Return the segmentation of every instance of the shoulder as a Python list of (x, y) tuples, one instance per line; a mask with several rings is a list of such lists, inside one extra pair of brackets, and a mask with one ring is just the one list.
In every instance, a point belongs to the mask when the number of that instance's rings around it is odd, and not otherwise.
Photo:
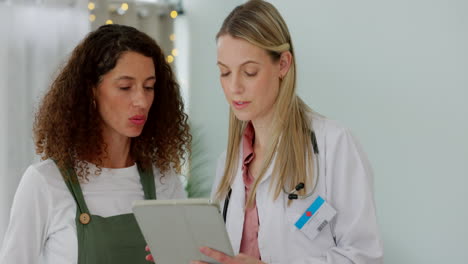
[(33, 164), (28, 167), (24, 173), (19, 184), (15, 194), (15, 199), (18, 203), (30, 201), (34, 201), (34, 204), (40, 203), (43, 206), (47, 205), (50, 209), (55, 208), (59, 204), (66, 203), (68, 205), (73, 203), (73, 199), (57, 166), (53, 160), (45, 160)]
[(336, 169), (345, 168), (351, 175), (350, 169), (353, 168), (363, 175), (372, 175), (372, 169), (367, 155), (363, 147), (359, 141), (348, 128), (345, 127), (336, 121), (328, 119), (317, 114), (311, 117), (312, 127), (316, 132), (317, 142), (319, 146), (319, 156), (323, 154), (325, 160), (328, 166), (334, 167)]
[(31, 184), (37, 187), (40, 187), (46, 185), (53, 185), (57, 183), (63, 183), (63, 179), (59, 170), (55, 163), (49, 159), (47, 160), (41, 161), (33, 164), (28, 167), (25, 172), (22, 179), (22, 184)]
[(40, 214), (43, 218), (52, 211), (54, 204), (68, 200), (69, 193), (62, 177), (54, 162), (50, 160), (45, 160), (31, 165), (27, 168), (23, 175), (16, 191), (14, 201), (12, 210), (25, 210), (24, 207), (33, 212), (42, 211)]
[(224, 165), (226, 161), (226, 157), (227, 153), (225, 149), (218, 157), (217, 162), (217, 167), (218, 169), (223, 168), (224, 168)]
[(310, 121), (310, 126), (315, 132), (318, 135), (330, 137), (338, 137), (343, 134), (350, 133), (349, 129), (344, 126), (337, 121), (332, 119), (330, 119), (316, 112), (308, 113), (308, 117)]
[(161, 169), (153, 165), (153, 173), (156, 181), (161, 182), (164, 184), (169, 183), (173, 183), (177, 181), (179, 176), (175, 170), (173, 167), (172, 169), (172, 167), (165, 171), (161, 171)]
[(220, 182), (222, 177), (223, 177), (226, 159), (226, 150), (219, 155), (217, 162), (216, 172), (214, 180), (212, 185), (211, 194), (211, 198), (214, 199), (214, 195)]
[(175, 169), (172, 167), (166, 171), (162, 172), (160, 169), (153, 165), (153, 175), (154, 173), (156, 191), (158, 199), (181, 199), (186, 198), (186, 195), (181, 179), (183, 176), (177, 173)]
[(316, 135), (317, 141), (319, 145), (329, 151), (333, 149), (342, 147), (347, 146), (352, 146), (356, 148), (361, 148), (358, 141), (353, 134), (350, 129), (344, 126), (340, 123), (338, 121), (327, 118), (315, 112), (308, 114), (310, 122), (310, 126)]
[[(11, 263), (34, 263), (40, 254), (44, 244), (49, 235), (49, 230), (53, 216), (53, 203), (60, 200), (51, 196), (49, 180), (51, 171), (53, 174), (55, 164), (51, 161), (46, 160), (30, 165), (24, 173), (15, 194), (10, 213), (10, 222), (7, 230), (5, 234), (5, 246), (2, 253), (7, 253), (1, 256), (0, 261), (11, 258)], [(16, 247), (27, 247), (26, 251), (22, 253), (16, 250)]]
[(219, 156), (217, 160), (216, 173), (214, 183), (214, 185), (217, 185), (220, 180), (221, 177), (223, 176), (225, 167), (227, 154), (226, 150), (225, 149)]

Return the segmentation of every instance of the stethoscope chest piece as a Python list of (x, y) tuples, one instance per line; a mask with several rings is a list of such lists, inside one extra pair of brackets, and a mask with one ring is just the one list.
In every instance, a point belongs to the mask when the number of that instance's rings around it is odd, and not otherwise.
[[(315, 158), (315, 166), (314, 182), (313, 189), (308, 193), (304, 195), (299, 195), (297, 192), (303, 189), (304, 189), (305, 185), (303, 182), (298, 183), (295, 187), (294, 189), (289, 192), (285, 191), (284, 186), (283, 188), (283, 192), (287, 194), (288, 194), (288, 199), (290, 200), (305, 199), (309, 197), (313, 194), (316, 187), (318, 181), (317, 181), (319, 174), (319, 163), (318, 154), (319, 154), (317, 141), (316, 138), (315, 133), (312, 129), (311, 134), (311, 141)], [(232, 191), (232, 189), (230, 189), (226, 198), (224, 202), (223, 213), (223, 217), (225, 222), (226, 222), (227, 212)]]

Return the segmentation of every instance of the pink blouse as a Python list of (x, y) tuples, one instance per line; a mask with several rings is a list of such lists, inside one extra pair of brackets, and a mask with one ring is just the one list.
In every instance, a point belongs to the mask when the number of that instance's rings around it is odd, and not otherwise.
[[(245, 210), (245, 214), (242, 238), (240, 248), (240, 252), (260, 260), (261, 259), (258, 244), (258, 236), (259, 224), (257, 207), (255, 202), (253, 207)], [(243, 164), (242, 168), (243, 174), (243, 179), (245, 186), (245, 196), (246, 202), (249, 194), (250, 194), (254, 179), (249, 170), (249, 165), (255, 157), (255, 154), (253, 148), (255, 133), (253, 126), (250, 121), (244, 132), (242, 144), (243, 144)]]

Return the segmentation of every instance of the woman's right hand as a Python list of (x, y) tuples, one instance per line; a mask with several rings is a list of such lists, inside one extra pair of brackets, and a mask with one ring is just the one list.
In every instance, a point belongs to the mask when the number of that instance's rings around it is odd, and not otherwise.
[(145, 260), (146, 258), (146, 260), (154, 263), (154, 259), (150, 251), (150, 249), (148, 245), (145, 247), (145, 251), (146, 251), (150, 254), (146, 255)]

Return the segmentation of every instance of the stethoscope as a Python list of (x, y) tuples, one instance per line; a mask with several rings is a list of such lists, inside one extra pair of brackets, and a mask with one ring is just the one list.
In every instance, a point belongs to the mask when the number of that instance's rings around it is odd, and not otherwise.
[[(296, 193), (304, 188), (305, 184), (301, 182), (296, 185), (294, 189), (289, 192), (286, 191), (283, 185), (283, 192), (288, 195), (288, 199), (291, 200), (301, 199), (305, 199), (311, 196), (314, 192), (316, 188), (316, 185), (319, 174), (319, 163), (318, 156), (319, 152), (315, 133), (312, 129), (311, 134), (311, 141), (314, 153), (315, 161), (315, 166), (314, 182), (313, 189), (308, 193), (304, 195), (300, 195)], [(232, 187), (230, 189), (224, 203), (223, 214), (224, 221), (226, 222), (226, 220), (227, 212), (232, 191)]]

